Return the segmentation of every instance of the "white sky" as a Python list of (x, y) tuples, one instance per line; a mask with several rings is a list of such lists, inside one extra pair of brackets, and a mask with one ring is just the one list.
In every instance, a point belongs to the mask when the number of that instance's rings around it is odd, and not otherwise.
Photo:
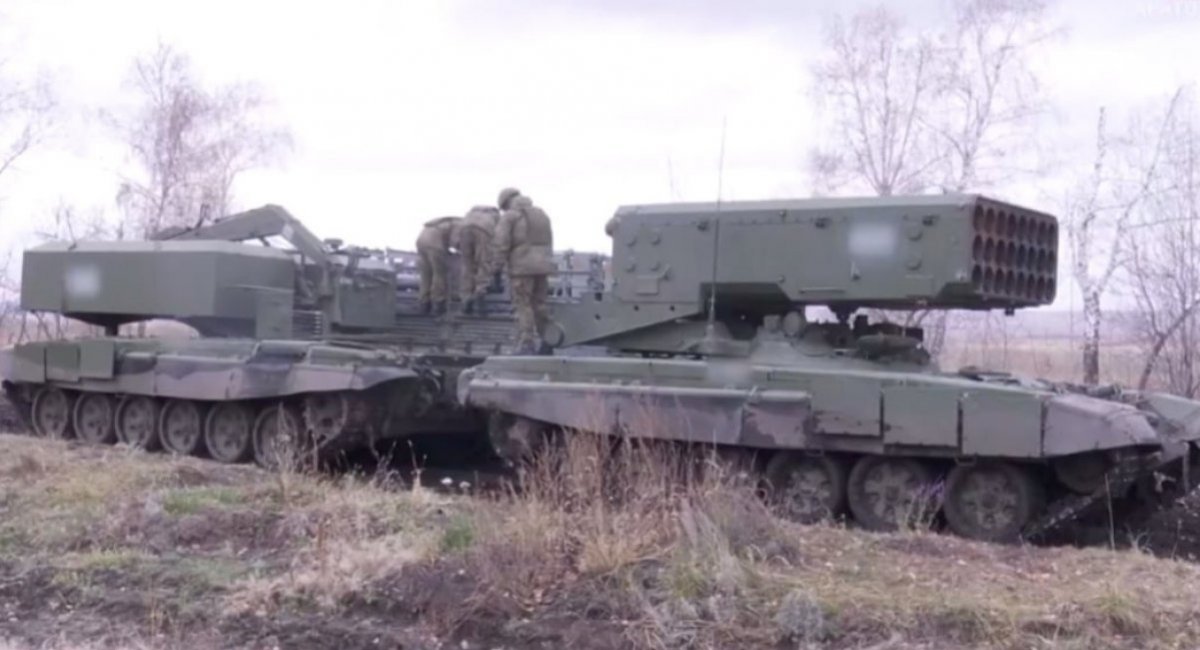
[[(725, 200), (806, 196), (810, 192), (803, 163), (815, 129), (807, 91), (809, 65), (819, 50), (823, 18), (859, 5), (828, 0), (505, 0), (179, 1), (170, 0), (0, 0), (0, 31), (10, 72), (43, 70), (53, 76), (64, 109), (55, 138), (0, 182), (0, 250), (29, 241), (29, 233), (60, 199), (84, 208), (112, 209), (123, 153), (95, 117), (98, 110), (120, 105), (130, 60), (162, 40), (189, 54), (206, 82), (257, 81), (276, 104), (279, 119), (292, 128), (297, 148), (281, 167), (246, 175), (235, 190), (241, 207), (279, 202), (324, 237), (341, 237), (350, 243), (410, 247), (422, 221), (494, 201), (499, 188), (512, 183), (533, 197), (554, 218), (559, 247), (605, 250), (602, 225), (620, 203), (715, 199), (722, 119), (727, 122), (723, 193)], [(1057, 112), (1041, 139), (1057, 155), (1058, 175), (1087, 164), (1096, 111), (1102, 103), (1119, 112), (1153, 103), (1200, 75), (1200, 0), (1066, 0), (1057, 5), (1054, 18), (1071, 32), (1040, 57), (1041, 74)], [(895, 5), (912, 23), (931, 24), (947, 15), (940, 0), (919, 0)], [(1000, 191), (1000, 195), (1054, 211), (1046, 201), (1053, 179)]]

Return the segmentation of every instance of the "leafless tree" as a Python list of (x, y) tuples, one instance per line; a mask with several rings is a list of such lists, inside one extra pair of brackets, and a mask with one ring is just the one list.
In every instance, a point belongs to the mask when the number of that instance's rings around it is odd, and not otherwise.
[[(83, 325), (56, 313), (27, 313), (19, 311), (18, 302), (20, 287), (8, 272), (15, 256), (11, 253), (0, 262), (0, 332), (9, 343), (33, 340), (45, 340), (65, 338), (69, 332), (99, 334), (103, 331), (99, 328)], [(103, 210), (96, 209), (83, 211), (61, 199), (59, 203), (34, 231), (36, 237), (44, 241), (61, 241), (75, 243), (83, 240), (121, 238), (121, 224), (114, 225), (106, 219)]]
[(858, 12), (848, 22), (837, 16), (827, 32), (825, 56), (815, 65), (813, 95), (829, 121), (829, 141), (812, 152), (811, 163), (819, 192), (865, 189), (879, 195), (937, 190), (958, 192), (1007, 179), (1022, 168), (1014, 158), (1015, 142), (1028, 149), (1029, 137), (1046, 106), (1029, 60), (1039, 46), (1057, 32), (1045, 26), (1045, 3), (1040, 0), (955, 0), (953, 23), (937, 33), (910, 32), (894, 14), (882, 7)]
[(955, 24), (950, 32), (941, 36), (938, 63), (937, 101), (923, 117), (924, 124), (936, 134), (932, 155), (937, 159), (935, 177), (942, 191), (957, 192), (989, 186), (1037, 169), (1037, 160), (1022, 160), (1037, 156), (1031, 137), (1047, 107), (1037, 76), (1033, 73), (1029, 60), (1041, 45), (1059, 33), (1045, 25), (1046, 4), (1041, 0), (959, 0), (955, 5)]
[(47, 241), (64, 241), (73, 243), (86, 240), (101, 239), (124, 239), (124, 223), (111, 223), (102, 209), (92, 209), (85, 212), (61, 198), (58, 203), (43, 224), (35, 230), (35, 235), (40, 239)]
[[(31, 81), (23, 81), (4, 68), (2, 54), (0, 54), (0, 185), (5, 182), (20, 160), (32, 151), (46, 136), (52, 124), (55, 108), (55, 102), (47, 77), (41, 76)], [(0, 254), (0, 337), (11, 338), (13, 322), (18, 319), (16, 300), (16, 291), (11, 272), (13, 265), (12, 250)]]
[(920, 190), (926, 186), (933, 167), (930, 154), (932, 134), (923, 126), (925, 112), (937, 93), (934, 46), (926, 35), (908, 35), (898, 17), (883, 7), (861, 11), (848, 20), (837, 15), (827, 31), (825, 56), (812, 68), (815, 81), (812, 96), (829, 117), (832, 143), (811, 151), (811, 163), (819, 193), (831, 192), (864, 186), (877, 195), (889, 195)]
[[(865, 190), (882, 196), (930, 191), (959, 192), (1009, 179), (1021, 168), (1012, 151), (1019, 140), (1026, 146), (1045, 106), (1029, 58), (1038, 46), (1055, 32), (1044, 27), (1045, 4), (1041, 0), (955, 0), (953, 22), (937, 33), (912, 32), (892, 13), (883, 7), (858, 12), (847, 21), (837, 16), (827, 32), (825, 56), (815, 65), (813, 95), (829, 121), (829, 140), (809, 154), (817, 194)], [(913, 316), (927, 331), (926, 347), (936, 356), (945, 342), (946, 311), (934, 311)]]
[(45, 136), (51, 123), (55, 104), (48, 82), (42, 77), (32, 82), (21, 82), (0, 67), (0, 177), (4, 176), (19, 160), (33, 149)]
[(16, 300), (17, 292), (16, 288), (13, 284), (10, 272), (12, 261), (11, 251), (0, 256), (0, 343), (6, 344), (11, 343), (14, 339), (16, 329), (15, 322), (20, 316)]
[[(1146, 388), (1156, 374), (1168, 390), (1180, 395), (1195, 396), (1200, 390), (1200, 320), (1196, 317), (1200, 308), (1200, 127), (1194, 89), (1178, 96), (1176, 107), (1166, 114), (1161, 126), (1150, 126), (1160, 130), (1161, 152), (1148, 156), (1156, 165), (1156, 172), (1148, 184), (1145, 198), (1134, 213), (1128, 226), (1127, 247), (1121, 277), (1122, 288), (1133, 298), (1135, 307), (1130, 321), (1144, 348), (1144, 360), (1138, 383), (1139, 388)], [(1151, 138), (1136, 137), (1133, 142), (1154, 142)]]
[(255, 85), (243, 84), (205, 87), (197, 77), (188, 57), (169, 46), (161, 44), (154, 51), (134, 61), (128, 84), (140, 102), (136, 112), (108, 117), (126, 143), (137, 173), (124, 178), (117, 197), (134, 235), (144, 237), (170, 226), (191, 226), (229, 211), (235, 182), (243, 172), (271, 163), (292, 145), (289, 131), (268, 124), (266, 118), (267, 101)]
[(1100, 350), (1103, 317), (1102, 299), (1111, 288), (1114, 277), (1128, 259), (1130, 228), (1156, 190), (1161, 164), (1170, 144), (1171, 130), (1182, 95), (1182, 88), (1172, 96), (1161, 118), (1154, 121), (1149, 133), (1136, 138), (1114, 139), (1108, 132), (1106, 112), (1101, 108), (1097, 124), (1095, 159), (1089, 176), (1069, 194), (1064, 207), (1064, 220), (1072, 256), (1072, 272), (1083, 299), (1084, 337), (1082, 349), (1083, 381), (1090, 384), (1098, 383), (1101, 375)]

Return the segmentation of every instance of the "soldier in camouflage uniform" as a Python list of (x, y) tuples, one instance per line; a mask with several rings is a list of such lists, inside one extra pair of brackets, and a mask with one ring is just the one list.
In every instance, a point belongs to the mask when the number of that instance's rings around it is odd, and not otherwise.
[(457, 237), (456, 231), (460, 226), (462, 219), (453, 215), (431, 220), (425, 223), (416, 243), (419, 260), (420, 287), (419, 298), (423, 314), (436, 310), (438, 314), (446, 312), (448, 270), (454, 242)]
[(474, 206), (468, 213), (457, 230), (457, 239), (454, 243), (454, 247), (461, 255), (462, 262), (459, 286), (463, 312), (469, 314), (477, 310), (482, 312), (484, 295), (491, 281), (492, 273), (492, 265), (491, 261), (493, 241), (499, 212), (494, 206)]
[(498, 203), (502, 212), (496, 231), (494, 249), (494, 263), (497, 268), (506, 268), (517, 322), (517, 354), (536, 354), (545, 351), (544, 336), (549, 317), (546, 301), (548, 290), (548, 276), (556, 271), (553, 259), (553, 234), (549, 216), (514, 188), (506, 188), (500, 193)]

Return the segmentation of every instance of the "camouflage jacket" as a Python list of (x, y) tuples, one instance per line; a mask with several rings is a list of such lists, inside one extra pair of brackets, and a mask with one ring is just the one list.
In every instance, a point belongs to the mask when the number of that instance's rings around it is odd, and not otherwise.
[(448, 216), (431, 220), (425, 223), (416, 243), (418, 250), (425, 249), (434, 249), (448, 251), (453, 247), (457, 239), (456, 231), (460, 226), (462, 218), (454, 216)]
[(490, 206), (475, 206), (467, 213), (462, 222), (462, 230), (471, 229), (482, 233), (489, 238), (494, 236), (499, 216), (497, 209)]
[(519, 197), (513, 201), (512, 206), (501, 215), (494, 240), (494, 263), (498, 266), (507, 266), (510, 275), (549, 275), (554, 273), (556, 268), (553, 258), (553, 236), (551, 221), (544, 211), (537, 207), (526, 197)]

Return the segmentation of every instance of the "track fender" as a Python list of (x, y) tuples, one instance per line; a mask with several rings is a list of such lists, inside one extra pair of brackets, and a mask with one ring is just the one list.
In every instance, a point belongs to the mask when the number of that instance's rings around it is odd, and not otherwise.
[(1043, 442), (1044, 455), (1052, 457), (1097, 450), (1102, 450), (1136, 446), (1159, 446), (1160, 438), (1145, 415), (1133, 406), (1075, 394), (1061, 394), (1046, 400)]
[(1200, 401), (1163, 393), (1142, 393), (1140, 397), (1141, 406), (1163, 420), (1166, 426), (1161, 426), (1160, 430), (1166, 438), (1179, 442), (1200, 442)]
[(468, 371), (461, 374), (458, 395), (461, 403), (467, 406), (525, 417), (569, 429), (609, 434), (726, 445), (742, 445), (763, 448), (796, 448), (804, 445), (811, 420), (811, 402), (809, 394), (801, 391), (762, 391), (751, 389), (547, 382), (530, 379), (501, 378)]

